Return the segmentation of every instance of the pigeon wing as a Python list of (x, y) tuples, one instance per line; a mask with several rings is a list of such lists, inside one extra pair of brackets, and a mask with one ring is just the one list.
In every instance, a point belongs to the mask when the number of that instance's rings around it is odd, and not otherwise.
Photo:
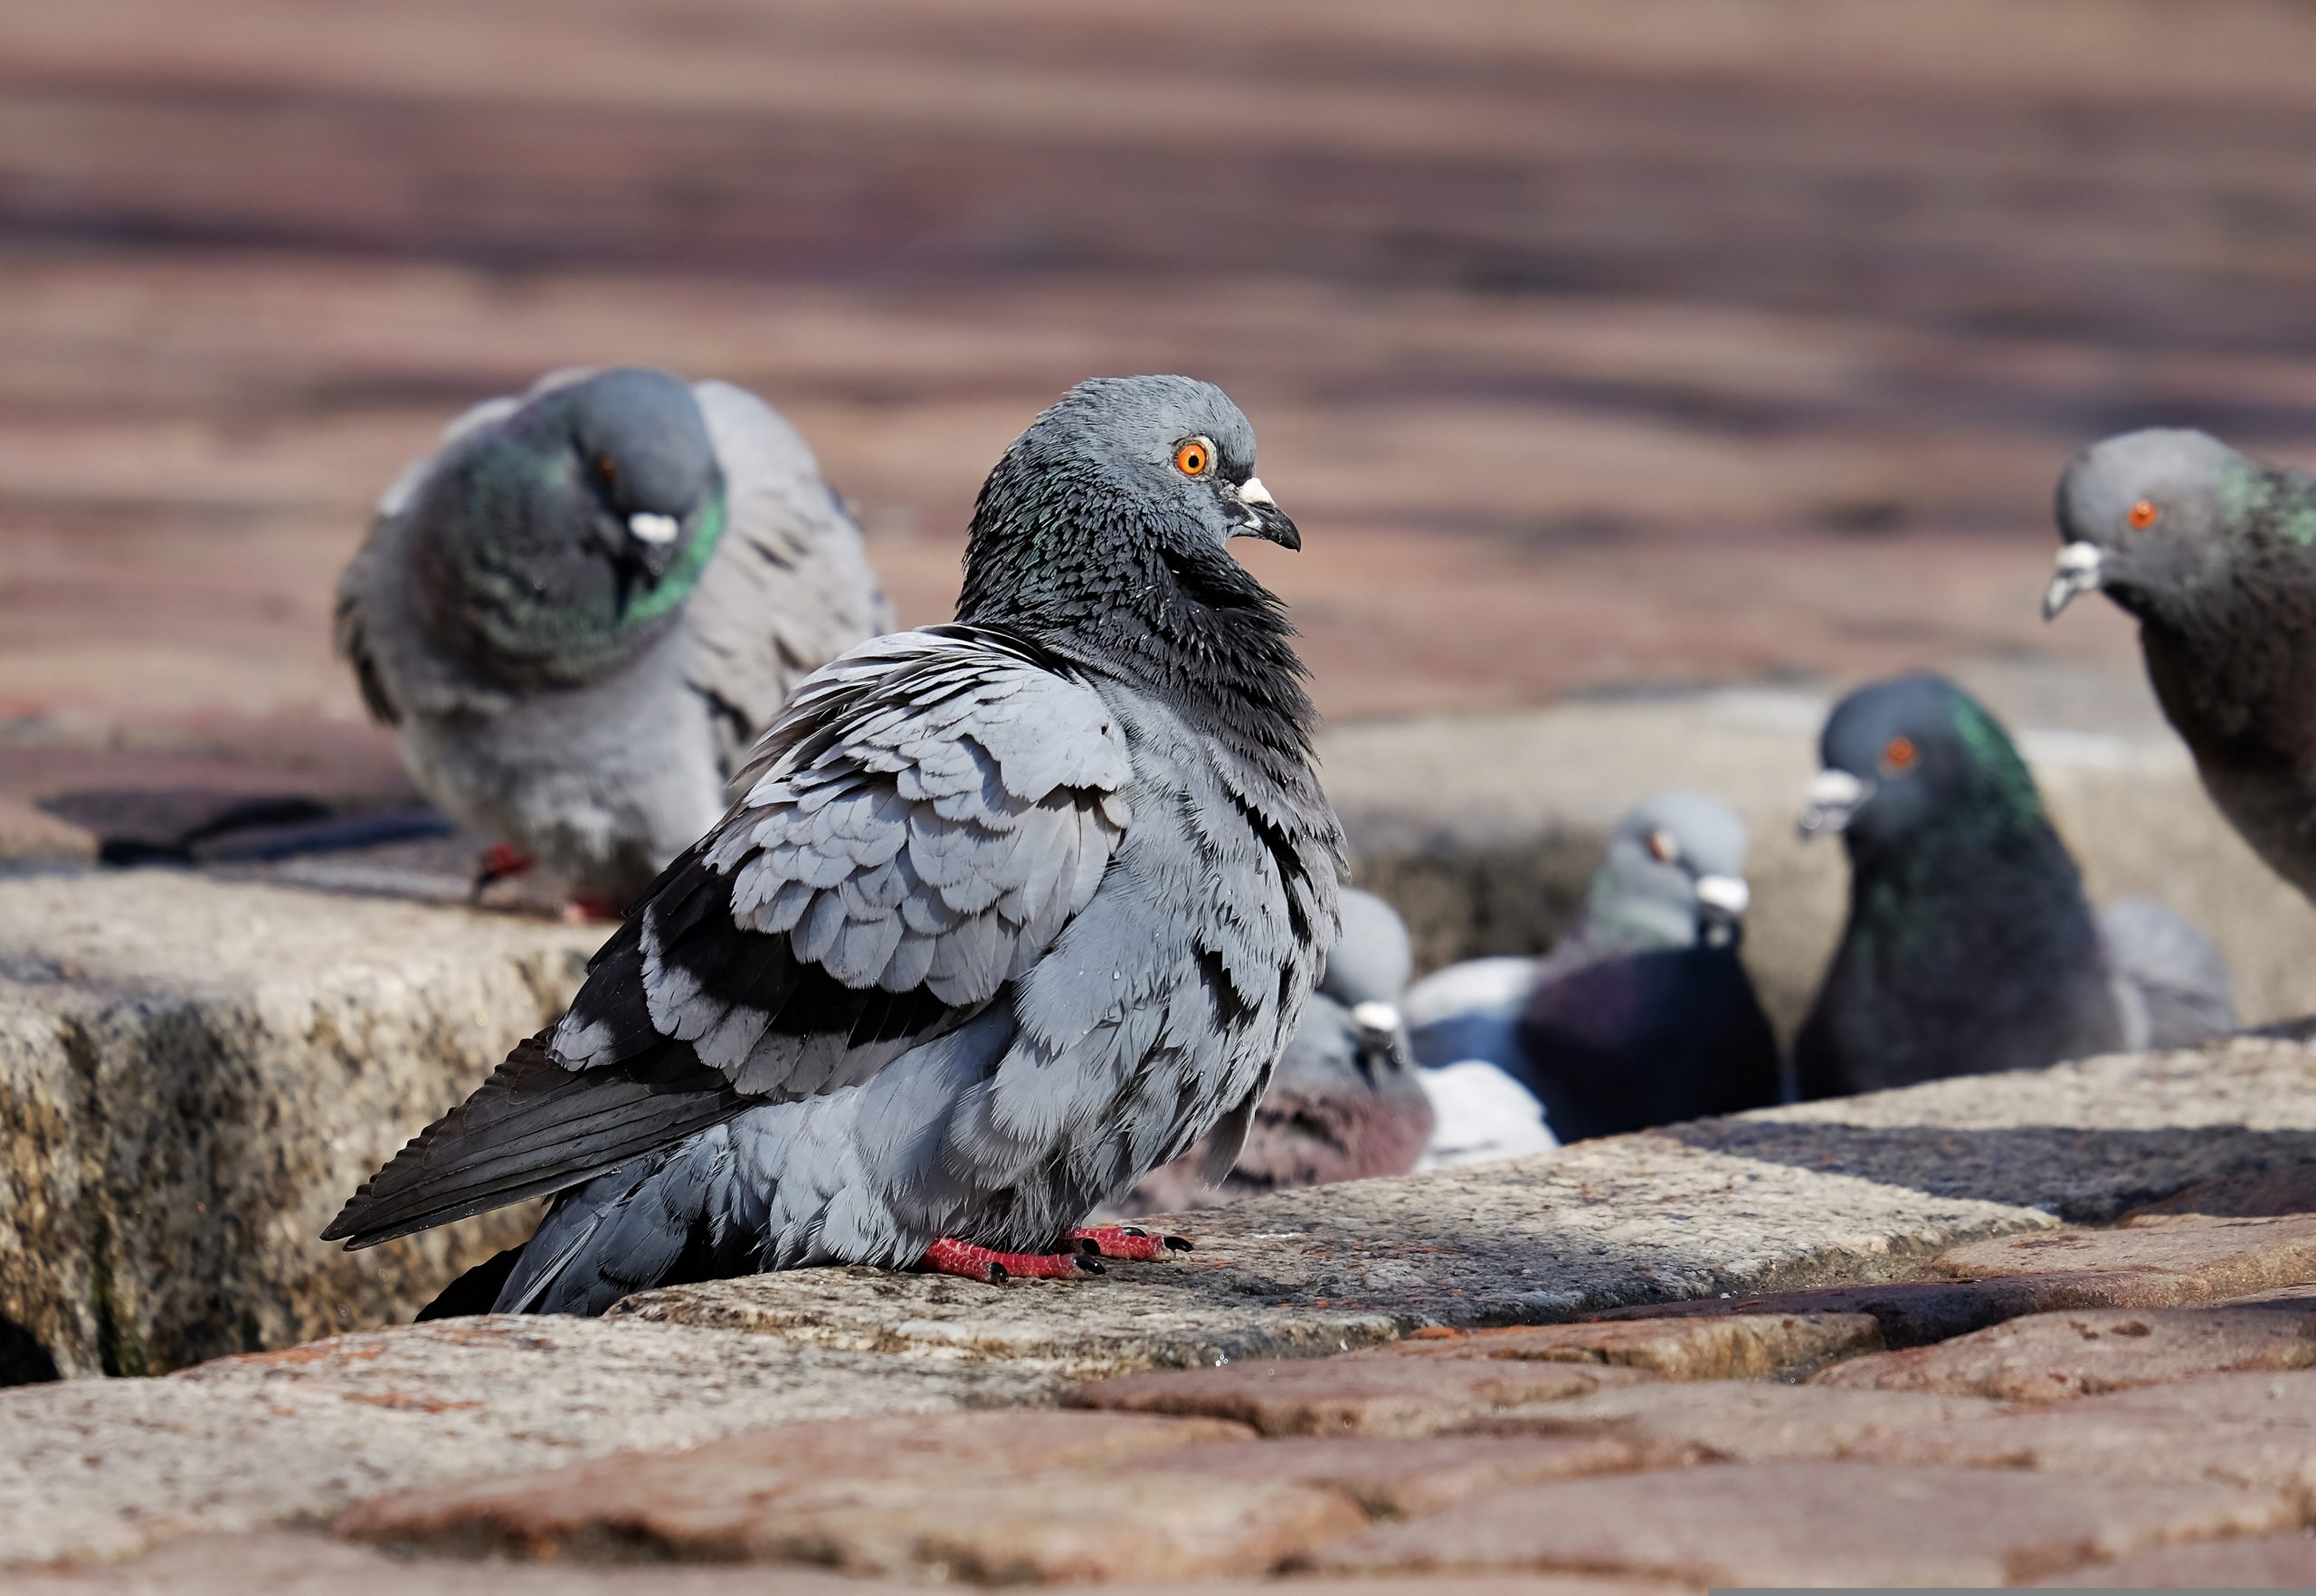
[(893, 614), (869, 565), (853, 518), (823, 480), (811, 450), (791, 424), (760, 397), (730, 384), (709, 380), (693, 387), (725, 478), (727, 525), (716, 556), (685, 609), (691, 646), (687, 679), (709, 705), (727, 772), (739, 764), (795, 686), (822, 664), (868, 638), (891, 630)]
[(967, 1021), (1029, 968), (1091, 898), (1128, 825), (1126, 741), (1099, 695), (1020, 645), (984, 630), (948, 627), (877, 639), (807, 680), (740, 777), (745, 794), (720, 823), (671, 866), (603, 949), (568, 1013), (365, 1185), (325, 1235), (358, 1247), (577, 1182), (759, 1102), (801, 1099), (863, 1081), (901, 1054)]
[(2142, 898), (2118, 900), (2099, 917), (2099, 927), (2125, 1025), (2126, 1048), (2179, 1048), (2235, 1031), (2239, 1026), (2226, 956), (2203, 932), (2167, 906)]

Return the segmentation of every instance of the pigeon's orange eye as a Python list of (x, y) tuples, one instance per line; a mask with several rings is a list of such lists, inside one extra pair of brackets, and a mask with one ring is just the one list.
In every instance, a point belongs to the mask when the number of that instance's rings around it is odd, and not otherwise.
[(1889, 739), (1882, 752), (1881, 767), (1884, 774), (1892, 775), (1902, 774), (1914, 766), (1919, 757), (1917, 747), (1910, 738), (1902, 736)]
[(607, 455), (599, 455), (594, 461), (594, 469), (599, 479), (607, 487), (615, 484), (618, 473), (615, 462)]
[(1212, 447), (1203, 439), (1193, 439), (1179, 444), (1174, 456), (1174, 462), (1178, 470), (1187, 476), (1197, 477), (1205, 474), (1212, 463)]
[(2141, 499), (2135, 502), (2127, 512), (2127, 521), (2133, 529), (2144, 530), (2155, 524), (2160, 516), (2160, 509), (2150, 499)]
[(1658, 862), (1670, 863), (1678, 860), (1681, 851), (1677, 840), (1669, 831), (1659, 829), (1651, 831), (1647, 840), (1647, 852)]

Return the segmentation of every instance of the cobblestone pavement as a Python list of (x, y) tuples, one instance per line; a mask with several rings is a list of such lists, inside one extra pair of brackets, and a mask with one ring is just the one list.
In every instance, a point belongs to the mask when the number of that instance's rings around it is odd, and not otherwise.
[[(117, 1561), (16, 1565), (8, 1588), (31, 1591), (526, 1590), (552, 1569), (555, 1591), (854, 1592), (946, 1582), (1227, 1591), (1282, 1580), (1296, 1591), (1649, 1591), (1750, 1584), (2310, 1584), (2316, 1570), (2316, 1164), (2216, 1178), (2098, 1225), (2047, 1228), (1952, 1245), (1877, 1282), (1633, 1308), (1573, 1324), (1430, 1329), (1345, 1353), (1008, 1386), (1002, 1349), (875, 1354), (794, 1322), (746, 1334), (686, 1324), (459, 1321), (205, 1364), (169, 1381), (71, 1382), (1, 1397), (0, 1498), (43, 1476), (51, 1508), (5, 1544), (22, 1556), (45, 1528), (113, 1516)], [(147, 1448), (176, 1435), (185, 1453), (157, 1488), (102, 1483), (130, 1430), (98, 1412), (114, 1396)], [(744, 1407), (779, 1401), (747, 1364), (786, 1357), (792, 1387), (849, 1393), (815, 1418), (752, 1426)], [(565, 1464), (555, 1451), (584, 1441), (591, 1405), (623, 1417), (632, 1448)], [(456, 1381), (432, 1357), (455, 1346), (486, 1358)], [(273, 1455), (236, 1476), (220, 1444)], [(395, 1446), (454, 1449), (413, 1472)], [(865, 1401), (853, 1359), (890, 1387)], [(684, 1387), (720, 1380), (722, 1393), (700, 1402)], [(502, 1432), (460, 1426), (492, 1409)]]

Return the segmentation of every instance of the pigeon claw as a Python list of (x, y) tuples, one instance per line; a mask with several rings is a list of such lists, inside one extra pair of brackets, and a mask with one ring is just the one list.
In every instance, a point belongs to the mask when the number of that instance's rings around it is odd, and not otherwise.
[(1152, 1261), (1165, 1259), (1172, 1252), (1191, 1250), (1193, 1243), (1187, 1238), (1172, 1235), (1156, 1235), (1133, 1226), (1095, 1226), (1074, 1229), (1069, 1237), (1085, 1254), (1124, 1260)]
[(1047, 1254), (1003, 1252), (953, 1239), (941, 1239), (926, 1249), (918, 1266), (927, 1271), (997, 1285), (1017, 1276), (1030, 1278), (1070, 1278), (1104, 1273), (1099, 1263), (1077, 1251)]

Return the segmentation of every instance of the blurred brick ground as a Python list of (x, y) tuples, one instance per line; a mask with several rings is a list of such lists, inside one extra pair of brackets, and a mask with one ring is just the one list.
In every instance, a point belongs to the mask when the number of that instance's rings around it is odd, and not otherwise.
[(2250, 0), (1976, 0), (1931, 10), (1789, 1), (1406, 6), (1363, 0), (1141, 9), (1037, 0), (468, 5), (429, 0), (384, 9), (219, 0), (194, 30), (156, 0), (0, 11), (0, 803), (55, 788), (58, 766), (93, 748), (292, 771), (336, 789), (392, 786), (394, 765), (327, 653), (327, 591), (378, 488), (456, 407), (570, 361), (650, 360), (756, 385), (797, 417), (861, 511), (907, 621), (944, 613), (972, 492), (993, 454), (1037, 406), (1084, 374), (1173, 367), (1222, 381), (1258, 421), (1266, 477), (1309, 532), (1305, 556), (1251, 555), (1296, 606), (1326, 709), (1338, 717), (1535, 699), (1568, 690), (1729, 679), (1833, 679), (1920, 661), (2056, 659), (2132, 670), (2127, 629), (2102, 604), (2046, 632), (2035, 617), (2056, 467), (2094, 434), (2153, 419), (2201, 422), (2302, 463), (2316, 458), (2316, 11)]

